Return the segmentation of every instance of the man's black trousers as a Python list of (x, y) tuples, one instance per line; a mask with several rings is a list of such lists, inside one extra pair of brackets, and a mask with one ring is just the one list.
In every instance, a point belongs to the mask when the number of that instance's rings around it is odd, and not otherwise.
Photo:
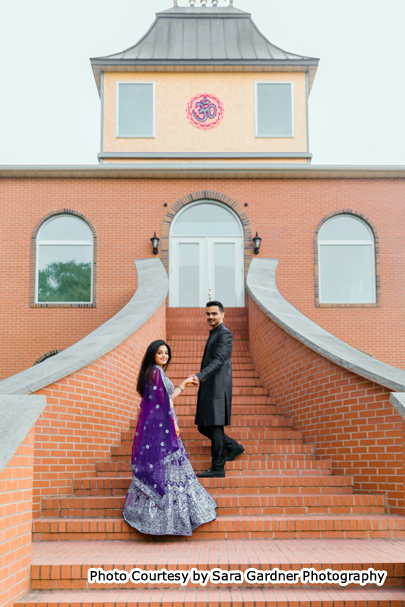
[(238, 444), (237, 442), (225, 434), (224, 430), (224, 426), (198, 426), (198, 431), (211, 440), (212, 469), (219, 470), (224, 469), (225, 459), (225, 450), (233, 450)]

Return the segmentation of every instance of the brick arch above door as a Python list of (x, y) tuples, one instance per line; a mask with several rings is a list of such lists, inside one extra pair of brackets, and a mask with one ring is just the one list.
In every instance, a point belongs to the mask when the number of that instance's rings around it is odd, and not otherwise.
[(161, 231), (161, 260), (168, 274), (169, 274), (169, 239), (171, 223), (179, 211), (188, 204), (199, 201), (210, 202), (219, 202), (232, 209), (238, 216), (242, 224), (244, 233), (244, 261), (245, 279), (252, 259), (252, 230), (250, 220), (246, 212), (237, 201), (223, 193), (207, 190), (201, 190), (182, 197), (171, 207), (164, 218)]

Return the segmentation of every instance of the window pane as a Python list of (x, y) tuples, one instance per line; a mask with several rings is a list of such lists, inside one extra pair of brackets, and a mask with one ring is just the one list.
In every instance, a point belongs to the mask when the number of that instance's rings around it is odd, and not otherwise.
[(39, 249), (38, 270), (38, 302), (43, 303), (61, 302), (87, 303), (91, 302), (92, 246), (86, 246), (40, 245)]
[(234, 307), (237, 305), (236, 288), (236, 274), (235, 243), (215, 243), (215, 249), (214, 253), (215, 265), (214, 269), (215, 275), (215, 288), (214, 293), (215, 299), (220, 301), (225, 307)]
[(374, 279), (375, 267), (373, 255), (373, 247), (369, 245), (330, 245), (328, 246), (320, 246), (320, 299), (321, 303), (375, 303), (375, 294)]
[(319, 235), (319, 239), (323, 241), (328, 240), (356, 240), (373, 241), (374, 239), (371, 229), (361, 220), (351, 216), (345, 215), (339, 215), (327, 221), (321, 229)]
[(172, 233), (173, 236), (241, 236), (241, 230), (240, 223), (232, 213), (226, 209), (218, 205), (206, 203), (193, 206), (181, 214), (181, 215), (175, 223)]
[(62, 216), (58, 216), (48, 222), (41, 231), (39, 236), (40, 241), (49, 240), (78, 241), (78, 240), (93, 242), (93, 235), (91, 230), (87, 223), (79, 218), (64, 215)]
[(138, 84), (130, 83), (128, 84), (119, 84), (118, 103), (118, 133), (120, 136), (135, 137), (154, 137), (153, 126), (154, 118), (153, 83)]
[(179, 307), (199, 307), (200, 303), (200, 281), (199, 244), (195, 244), (179, 243)]
[(259, 83), (257, 87), (257, 136), (293, 136), (292, 97), (292, 86), (288, 83)]

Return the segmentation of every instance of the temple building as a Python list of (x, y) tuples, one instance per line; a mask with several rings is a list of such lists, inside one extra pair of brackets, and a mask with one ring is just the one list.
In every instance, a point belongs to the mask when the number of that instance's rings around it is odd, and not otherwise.
[[(2, 297), (0, 361), (0, 496), (0, 523), (10, 567), (0, 558), (0, 605), (4, 607), (182, 605), (254, 605), (311, 607), (405, 605), (403, 564), (405, 528), (405, 260), (403, 238), (405, 219), (405, 166), (316, 165), (311, 147), (308, 106), (320, 59), (281, 49), (271, 42), (271, 24), (256, 25), (251, 14), (237, 8), (237, 0), (173, 0), (134, 46), (90, 61), (100, 98), (100, 144), (92, 165), (0, 166)], [(234, 335), (231, 435), (245, 444), (245, 454), (226, 464), (226, 478), (200, 479), (218, 503), (218, 519), (199, 528), (190, 541), (175, 546), (159, 536), (152, 545), (120, 517), (131, 478), (130, 457), (139, 401), (135, 383), (147, 345), (157, 338), (167, 339), (174, 353), (168, 374), (175, 383), (198, 371), (208, 333), (204, 305), (218, 299), (225, 305), (225, 323)], [(86, 570), (106, 562), (119, 569), (198, 568), (261, 569), (300, 570), (310, 562), (317, 570), (366, 571), (372, 566), (388, 573), (382, 585), (340, 587), (336, 584), (232, 585), (142, 587), (133, 584), (90, 586)], [(208, 468), (211, 447), (194, 426), (196, 392), (190, 388), (175, 401), (181, 435), (195, 472)]]
[[(309, 145), (308, 102), (320, 60), (286, 51), (272, 44), (258, 28), (251, 15), (231, 4), (190, 2), (190, 6), (175, 5), (160, 13), (142, 39), (128, 50), (90, 60), (101, 101), (101, 143), (98, 166), (1, 166), (0, 177), (4, 230), (14, 246), (5, 252), (4, 335), (1, 354), (1, 373), (3, 378), (29, 367), (49, 354), (65, 349), (105, 322), (128, 302), (137, 284), (134, 259), (160, 256), (170, 281), (168, 303), (169, 307), (203, 307), (209, 298), (222, 299), (227, 307), (247, 306), (245, 280), (253, 256), (278, 259), (277, 282), (287, 300), (310, 319), (356, 348), (385, 362), (405, 368), (404, 259), (402, 254), (403, 172), (397, 167), (316, 166)], [(155, 233), (159, 241), (155, 250), (150, 242)]]

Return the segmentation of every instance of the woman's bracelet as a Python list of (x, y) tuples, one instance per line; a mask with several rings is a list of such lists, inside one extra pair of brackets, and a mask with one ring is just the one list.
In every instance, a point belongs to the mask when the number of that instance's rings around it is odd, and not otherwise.
[(184, 390), (184, 389), (180, 384), (178, 387), (181, 391), (182, 393)]

